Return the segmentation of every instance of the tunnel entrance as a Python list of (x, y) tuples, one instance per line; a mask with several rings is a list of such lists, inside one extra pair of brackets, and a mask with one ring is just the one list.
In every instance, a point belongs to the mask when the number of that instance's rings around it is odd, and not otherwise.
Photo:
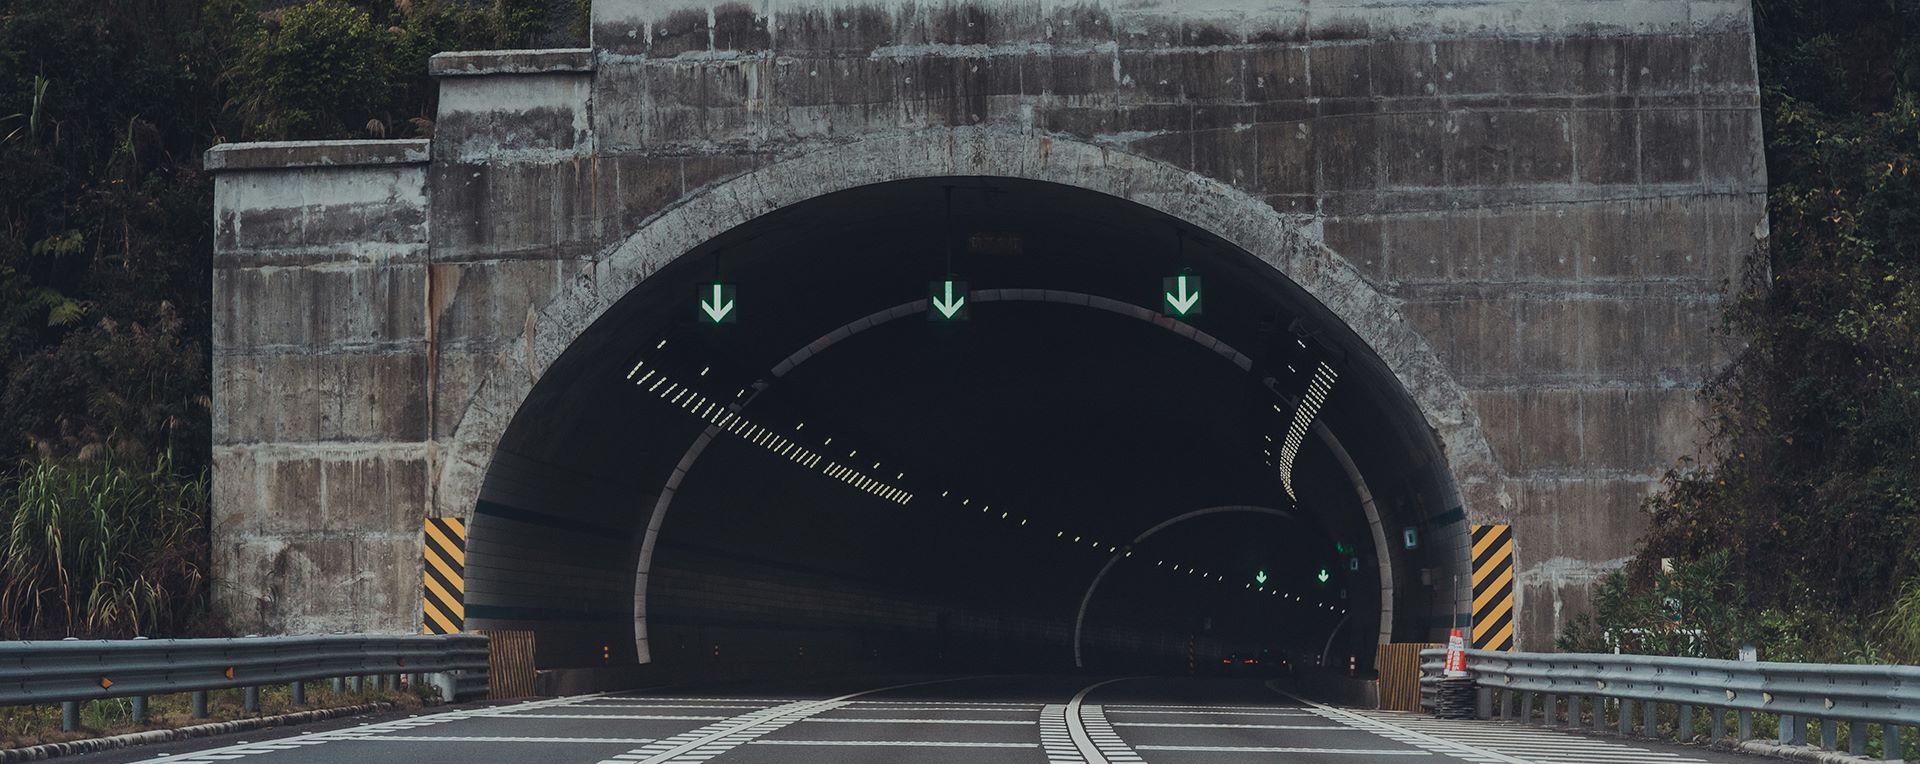
[[(508, 425), (487, 470), (469, 532), (467, 610), (469, 627), (536, 630), (542, 666), (652, 663), (700, 673), (873, 662), (956, 669), (1115, 667), (1170, 671), (1237, 658), (1371, 660), (1375, 643), (1432, 639), (1454, 623), (1467, 528), (1450, 471), (1424, 415), (1382, 360), (1336, 315), (1263, 259), (1182, 220), (1113, 196), (1051, 183), (1009, 178), (955, 177), (888, 182), (831, 193), (757, 217), (662, 265), (605, 312), (547, 369)], [(1163, 316), (1163, 280), (1186, 274), (1204, 301), (1198, 316)], [(928, 283), (965, 281), (965, 321), (930, 313)], [(716, 282), (733, 290), (699, 304)]]

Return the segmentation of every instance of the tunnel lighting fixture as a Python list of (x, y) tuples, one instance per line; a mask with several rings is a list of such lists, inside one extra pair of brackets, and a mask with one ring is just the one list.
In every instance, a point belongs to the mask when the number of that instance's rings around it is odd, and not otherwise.
[(1298, 497), (1293, 484), (1294, 467), (1305, 436), (1314, 421), (1337, 377), (1337, 373), (1323, 361), (1316, 369), (1307, 391), (1295, 409), (1288, 427), (1278, 466), (1283, 486), (1290, 499), (1297, 501)]
[(805, 425), (804, 421), (796, 424), (795, 428), (794, 428), (796, 432), (804, 430)]
[[(709, 400), (697, 390), (670, 380), (656, 369), (647, 369), (643, 376), (633, 379), (646, 365), (644, 359), (629, 370), (628, 379), (668, 402), (694, 414), (709, 424), (792, 461), (809, 470), (815, 470), (880, 498), (905, 506), (914, 501), (914, 494), (832, 460), (823, 461), (823, 456), (769, 428), (753, 422), (734, 409)], [(1106, 553), (1131, 558), (1134, 551), (1076, 534), (1071, 543), (1078, 544), (1084, 541), (1095, 550), (1105, 548)], [(1174, 563), (1174, 571), (1224, 583), (1227, 577)], [(1010, 510), (1000, 513), (1000, 518), (1023, 527), (1029, 524), (1029, 518), (1014, 517)], [(1328, 380), (1308, 401), (1324, 401), (1331, 384), (1331, 369)], [(1303, 602), (1303, 598), (1274, 590), (1268, 594)], [(982, 504), (981, 514), (990, 514), (991, 504)], [(1065, 539), (1069, 532), (1058, 529), (1056, 538)], [(1156, 567), (1168, 567), (1168, 561), (1156, 560)], [(960, 499), (960, 506), (971, 506), (971, 499)], [(796, 433), (805, 427), (804, 423), (797, 423), (793, 429)], [(896, 473), (896, 480), (905, 479), (904, 470)], [(942, 498), (951, 497), (951, 490), (942, 490)], [(707, 376), (709, 366), (703, 369), (701, 376)], [(859, 453), (850, 449), (849, 459)], [(1333, 605), (1315, 604), (1330, 610)], [(882, 462), (874, 462), (874, 469), (879, 469)], [(832, 444), (829, 436), (822, 444)]]
[(656, 349), (664, 349), (667, 343), (667, 340), (663, 339), (656, 345)]

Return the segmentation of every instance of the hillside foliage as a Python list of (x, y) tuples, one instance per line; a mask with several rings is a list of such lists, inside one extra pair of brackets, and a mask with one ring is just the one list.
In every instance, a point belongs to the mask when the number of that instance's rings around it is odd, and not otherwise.
[(195, 620), (206, 598), (206, 473), (210, 460), (212, 182), (200, 168), (203, 151), (224, 141), (430, 136), (435, 92), (426, 59), (441, 50), (516, 47), (575, 23), (549, 17), (541, 0), (311, 0), (264, 11), (253, 0), (9, 0), (0, 6), (0, 530), (8, 533), (9, 554), (0, 569), (0, 637), (126, 635), (214, 627)]

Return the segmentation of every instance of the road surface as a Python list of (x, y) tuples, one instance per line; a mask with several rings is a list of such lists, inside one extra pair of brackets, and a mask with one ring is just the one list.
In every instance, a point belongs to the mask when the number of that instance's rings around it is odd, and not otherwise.
[(538, 762), (542, 764), (693, 764), (697, 762), (927, 762), (931, 764), (1110, 763), (1200, 764), (1358, 762), (1513, 764), (1732, 764), (1760, 759), (1693, 748), (1483, 722), (1443, 722), (1419, 715), (1339, 709), (1294, 698), (1255, 678), (1004, 676), (819, 679), (729, 684), (550, 699), (270, 730), (78, 757), (89, 764), (241, 762), (251, 764)]

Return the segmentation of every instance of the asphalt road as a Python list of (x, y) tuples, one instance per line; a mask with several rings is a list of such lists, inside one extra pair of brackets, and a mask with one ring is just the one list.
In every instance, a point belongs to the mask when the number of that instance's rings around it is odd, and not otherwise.
[(759, 682), (562, 698), (269, 730), (74, 758), (88, 764), (219, 762), (310, 764), (341, 762), (608, 764), (722, 762), (913, 762), (979, 764), (1043, 762), (1201, 764), (1292, 762), (1471, 762), (1475, 764), (1733, 764), (1761, 759), (1683, 747), (1481, 722), (1444, 722), (1417, 715), (1332, 708), (1289, 697), (1255, 678), (1009, 676), (1001, 677), (909, 677)]

